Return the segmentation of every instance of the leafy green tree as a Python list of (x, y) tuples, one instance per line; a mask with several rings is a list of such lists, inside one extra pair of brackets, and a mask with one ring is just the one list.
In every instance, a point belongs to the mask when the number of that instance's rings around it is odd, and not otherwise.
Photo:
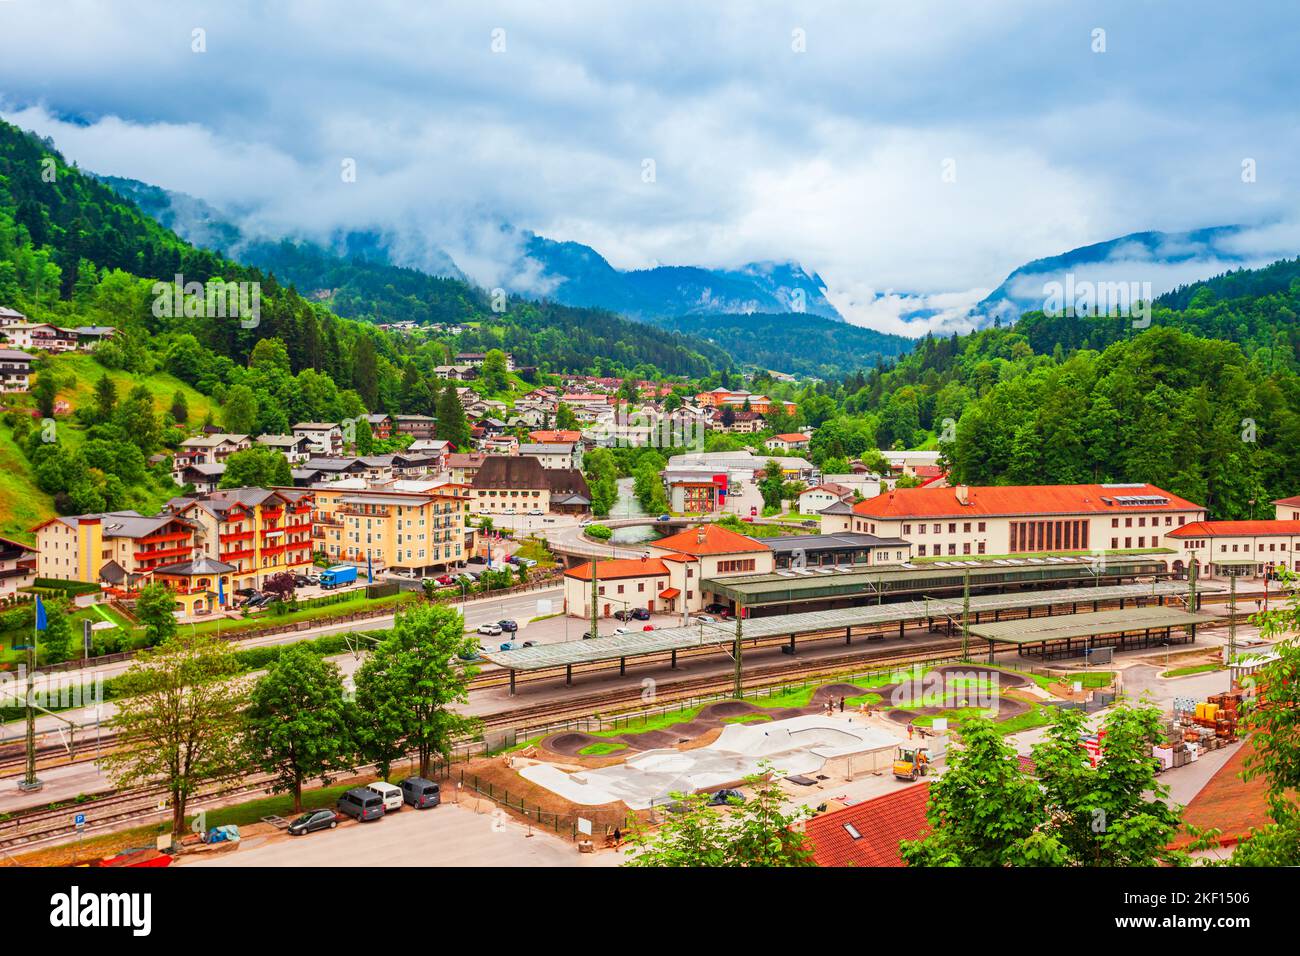
[(1036, 834), (1047, 818), (1043, 797), (1036, 783), (1021, 772), (1016, 752), (996, 726), (985, 718), (970, 718), (961, 723), (961, 746), (947, 749), (948, 771), (931, 781), (927, 817), (931, 830), (924, 838), (900, 843), (900, 852), (908, 866), (953, 866), (1062, 865), (1066, 855), (1050, 841), (1043, 841)]
[(31, 389), (31, 393), (42, 418), (53, 418), (57, 391), (57, 384), (52, 369), (46, 369), (37, 374), (36, 380)]
[(473, 731), (478, 722), (451, 709), (451, 705), (468, 702), (468, 684), (476, 669), (460, 662), (477, 651), (476, 640), (465, 635), (462, 615), (443, 605), (419, 605), (397, 615), (392, 630), (363, 663), (356, 676), (356, 698), (361, 749), (366, 758), (378, 764), (382, 776), (388, 778), (393, 762), (414, 749), (418, 755), (420, 775), (429, 775), (434, 757), (449, 758), (454, 740)]
[(73, 637), (71, 624), (68, 617), (60, 607), (50, 604), (47, 611), (47, 627), (37, 641), (42, 650), (45, 662), (51, 664), (68, 660)]
[(94, 395), (95, 409), (95, 420), (99, 422), (110, 422), (113, 418), (113, 414), (117, 401), (117, 388), (111, 379), (105, 371), (96, 382)]
[(509, 388), (506, 354), (499, 349), (491, 349), (485, 353), (483, 364), (480, 370), (480, 380), (485, 390), (491, 393), (503, 392)]
[(579, 430), (579, 423), (575, 413), (569, 406), (562, 402), (557, 405), (555, 424), (556, 430), (565, 430), (570, 431)]
[(272, 790), (292, 793), (294, 811), (301, 811), (303, 781), (319, 777), (328, 786), (331, 774), (351, 766), (354, 747), (349, 730), (349, 711), (339, 668), (312, 651), (304, 641), (285, 648), (253, 687), (246, 715), (245, 735), (248, 749), (263, 772), (275, 774)]
[(809, 840), (795, 825), (810, 812), (805, 809), (785, 810), (787, 798), (772, 773), (770, 765), (760, 764), (759, 772), (743, 780), (752, 795), (743, 801), (733, 801), (720, 810), (709, 806), (708, 794), (671, 794), (679, 804), (678, 812), (667, 813), (657, 829), (634, 822), (629, 830), (630, 853), (625, 865), (640, 867), (807, 867), (815, 865)]
[(241, 716), (247, 700), (247, 684), (240, 676), (241, 667), (230, 643), (211, 636), (182, 632), (158, 647), (141, 651), (128, 671), (116, 679), (116, 713), (109, 725), (117, 732), (118, 746), (101, 757), (100, 765), (115, 786), (122, 789), (160, 785), (169, 792), (172, 815), (173, 843), (182, 836), (189, 797), (206, 784), (236, 777), (246, 769), (242, 735), (244, 724)]
[(188, 402), (185, 395), (182, 391), (177, 390), (173, 396), (170, 410), (172, 417), (178, 424), (183, 426), (188, 423), (189, 415)]
[(274, 448), (252, 447), (231, 454), (226, 461), (226, 469), (219, 483), (220, 488), (257, 487), (288, 487), (292, 485), (292, 474), (287, 458)]
[(230, 434), (250, 434), (254, 432), (259, 410), (257, 397), (249, 386), (240, 384), (233, 386), (228, 392), (222, 411), (223, 425)]
[(163, 583), (155, 582), (145, 585), (140, 591), (136, 602), (135, 611), (136, 615), (145, 627), (147, 645), (154, 646), (161, 644), (174, 636), (177, 631), (177, 622), (174, 614), (177, 604), (172, 591)]
[(123, 437), (137, 446), (143, 454), (150, 455), (158, 446), (161, 434), (160, 422), (154, 409), (153, 398), (147, 387), (142, 384), (132, 389), (125, 400), (120, 403), (114, 413), (114, 422)]
[(454, 382), (448, 382), (446, 388), (438, 398), (436, 415), (437, 419), (435, 431), (439, 439), (448, 441), (459, 450), (464, 451), (471, 447), (471, 429)]

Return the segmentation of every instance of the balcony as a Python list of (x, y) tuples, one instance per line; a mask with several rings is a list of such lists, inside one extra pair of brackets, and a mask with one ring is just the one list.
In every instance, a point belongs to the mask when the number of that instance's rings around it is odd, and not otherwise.
[(188, 544), (180, 547), (146, 550), (141, 550), (134, 552), (134, 557), (137, 562), (157, 561), (168, 559), (188, 557), (193, 548)]
[(188, 531), (177, 531), (179, 532), (161, 533), (146, 536), (140, 539), (140, 544), (151, 544), (164, 543), (172, 541), (188, 540), (191, 536), (192, 532)]
[(312, 520), (306, 520), (308, 521), (292, 524), (285, 524), (282, 530), (288, 533), (292, 533), (301, 531), (305, 532), (311, 530), (312, 526)]

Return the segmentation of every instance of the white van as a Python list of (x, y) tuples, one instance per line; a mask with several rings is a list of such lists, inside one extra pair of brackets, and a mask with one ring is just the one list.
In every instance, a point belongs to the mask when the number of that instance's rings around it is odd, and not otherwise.
[(383, 781), (376, 781), (367, 785), (366, 789), (377, 793), (383, 800), (385, 812), (395, 812), (401, 810), (404, 802), (401, 788), (393, 784)]

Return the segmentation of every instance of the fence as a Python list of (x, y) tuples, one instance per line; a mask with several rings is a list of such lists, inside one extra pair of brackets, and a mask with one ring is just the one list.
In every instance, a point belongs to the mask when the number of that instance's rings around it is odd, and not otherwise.
[(459, 792), (469, 789), (489, 799), (504, 809), (520, 815), (540, 828), (575, 841), (580, 835), (578, 828), (579, 817), (592, 823), (593, 835), (599, 836), (606, 828), (627, 828), (629, 815), (617, 810), (584, 810), (581, 814), (575, 813), (564, 814), (546, 810), (501, 786), (472, 773), (461, 770), (458, 775)]

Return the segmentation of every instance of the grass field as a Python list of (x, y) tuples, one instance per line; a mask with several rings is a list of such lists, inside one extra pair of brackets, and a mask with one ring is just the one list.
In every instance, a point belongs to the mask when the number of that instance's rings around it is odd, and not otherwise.
[(61, 382), (57, 397), (69, 402), (74, 409), (93, 403), (95, 385), (105, 372), (117, 387), (119, 400), (124, 399), (135, 386), (143, 384), (154, 399), (155, 410), (161, 414), (170, 409), (174, 394), (178, 391), (185, 395), (191, 424), (197, 425), (202, 422), (210, 410), (217, 417), (220, 408), (213, 400), (166, 372), (156, 372), (146, 375), (136, 375), (126, 371), (106, 369), (100, 365), (89, 355), (82, 353), (68, 353), (51, 357), (51, 367), (56, 370)]
[(35, 525), (55, 514), (53, 499), (36, 486), (29, 464), (7, 428), (0, 428), (0, 534), (30, 544), (35, 544), (35, 538), (30, 532)]

